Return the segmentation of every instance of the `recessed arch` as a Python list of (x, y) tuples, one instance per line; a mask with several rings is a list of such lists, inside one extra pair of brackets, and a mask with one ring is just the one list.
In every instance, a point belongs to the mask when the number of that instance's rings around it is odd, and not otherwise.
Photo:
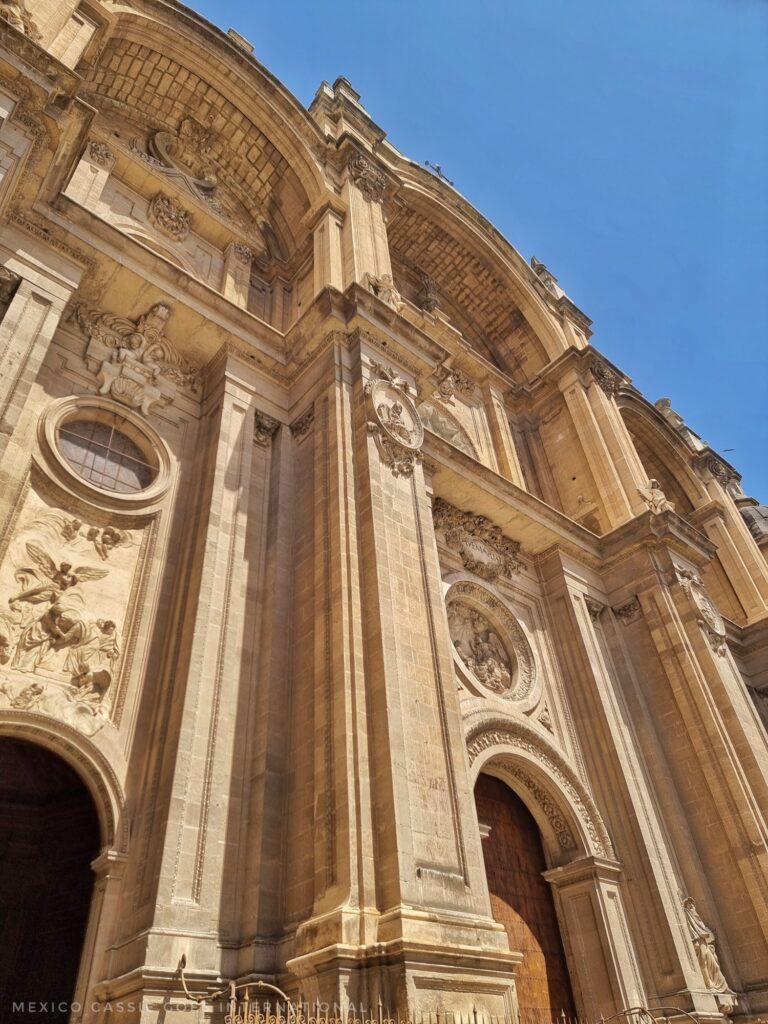
[(522, 799), (539, 825), (550, 865), (559, 866), (584, 856), (596, 856), (611, 859), (615, 857), (613, 845), (605, 825), (593, 800), (578, 776), (560, 752), (531, 726), (511, 715), (477, 710), (467, 716), (464, 725), (472, 782), (483, 772), (497, 777), (508, 784)]
[(93, 742), (70, 726), (41, 714), (29, 711), (4, 711), (0, 712), (0, 739), (7, 737), (37, 745), (50, 751), (68, 764), (82, 780), (93, 801), (99, 821), (102, 849), (125, 853), (128, 845), (128, 831), (124, 813), (124, 794), (117, 776), (108, 759)]

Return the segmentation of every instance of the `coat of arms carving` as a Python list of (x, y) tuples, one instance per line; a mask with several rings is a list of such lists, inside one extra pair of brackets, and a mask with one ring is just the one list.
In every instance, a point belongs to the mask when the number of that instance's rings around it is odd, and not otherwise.
[(424, 432), (418, 412), (408, 393), (407, 383), (385, 367), (375, 363), (372, 368), (374, 375), (368, 382), (365, 389), (373, 418), (368, 421), (368, 431), (374, 436), (382, 458), (390, 467), (394, 476), (410, 476), (421, 457), (420, 449), (423, 442)]

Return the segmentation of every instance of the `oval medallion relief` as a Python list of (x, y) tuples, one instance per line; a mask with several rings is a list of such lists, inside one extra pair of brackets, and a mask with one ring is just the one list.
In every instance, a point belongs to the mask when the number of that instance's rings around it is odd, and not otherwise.
[(446, 596), (448, 624), (455, 651), (473, 688), (482, 695), (491, 695), (513, 701), (525, 701), (532, 697), (536, 679), (534, 658), (530, 645), (518, 621), (504, 605), (487, 590), (470, 582), (462, 581), (451, 586)]
[(387, 380), (377, 380), (371, 386), (370, 399), (381, 427), (391, 440), (410, 450), (418, 450), (423, 442), (423, 427), (415, 406), (408, 396)]

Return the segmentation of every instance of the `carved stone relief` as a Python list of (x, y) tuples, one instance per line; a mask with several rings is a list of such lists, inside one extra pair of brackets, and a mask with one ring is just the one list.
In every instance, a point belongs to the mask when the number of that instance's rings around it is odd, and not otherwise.
[(625, 626), (632, 624), (641, 618), (642, 611), (639, 599), (636, 595), (628, 602), (621, 606), (617, 606), (612, 609), (617, 619)]
[(437, 282), (429, 275), (425, 271), (418, 269), (418, 275), (420, 284), (416, 300), (418, 307), (425, 312), (431, 313), (435, 311), (439, 304), (439, 296)]
[(593, 378), (598, 385), (608, 397), (614, 397), (618, 390), (622, 378), (614, 371), (610, 368), (604, 360), (595, 358), (591, 363), (590, 368)]
[(506, 607), (487, 590), (469, 582), (458, 582), (451, 587), (446, 597), (447, 613), (450, 633), (456, 652), (480, 695), (490, 693), (507, 700), (520, 701), (531, 697), (536, 680), (535, 663), (530, 645), (518, 621)]
[(254, 421), (254, 443), (261, 447), (267, 447), (270, 443), (280, 424), (278, 420), (256, 409)]
[(178, 387), (197, 388), (199, 369), (179, 355), (165, 336), (165, 329), (172, 313), (172, 306), (159, 302), (136, 320), (78, 306), (74, 312), (74, 319), (89, 340), (85, 355), (88, 367), (99, 375), (99, 394), (107, 395), (127, 406), (139, 409), (147, 416), (155, 405), (162, 406), (170, 404), (174, 400)]
[(696, 606), (700, 614), (699, 624), (713, 649), (721, 658), (727, 654), (726, 631), (724, 620), (709, 597), (700, 577), (696, 572), (678, 566), (675, 570), (677, 580)]
[(404, 303), (391, 275), (385, 274), (377, 277), (367, 272), (364, 277), (364, 283), (366, 288), (398, 313), (403, 307)]
[(465, 568), (485, 580), (492, 581), (502, 575), (508, 577), (520, 571), (521, 565), (519, 558), (520, 544), (504, 535), (499, 527), (483, 516), (458, 509), (438, 496), (433, 504), (433, 520), (435, 529), (441, 531), (447, 546), (458, 553)]
[(465, 430), (452, 415), (443, 409), (435, 402), (423, 401), (418, 406), (419, 412), (425, 427), (471, 457), (477, 459), (477, 452)]
[(14, 534), (0, 565), (0, 664), (3, 670), (0, 686), (0, 706), (49, 714), (91, 736), (108, 721), (115, 679), (122, 660), (122, 638), (127, 602), (137, 561), (140, 533), (110, 525), (93, 525), (62, 509), (49, 506), (32, 490), (28, 494)]
[(351, 178), (366, 200), (370, 202), (379, 202), (383, 200), (386, 188), (386, 177), (376, 166), (373, 162), (361, 153), (355, 152), (350, 155), (348, 166)]
[(421, 457), (420, 449), (423, 442), (423, 429), (419, 415), (409, 395), (406, 382), (381, 365), (373, 364), (371, 378), (365, 387), (371, 418), (368, 422), (368, 431), (374, 436), (382, 458), (390, 467), (394, 476), (410, 476)]
[(448, 367), (444, 367), (436, 388), (436, 393), (442, 400), (447, 401), (453, 398), (456, 392), (466, 396), (471, 396), (475, 390), (475, 383), (468, 377), (457, 370)]
[(105, 142), (97, 139), (91, 139), (88, 145), (88, 154), (91, 160), (99, 166), (109, 170), (115, 162), (115, 157), (113, 152)]
[(6, 0), (0, 3), (0, 20), (21, 32), (34, 41), (39, 39), (40, 35), (35, 24), (30, 15), (23, 0)]
[(148, 207), (148, 219), (161, 233), (175, 241), (181, 242), (188, 236), (191, 225), (190, 214), (174, 199), (161, 192), (154, 196)]

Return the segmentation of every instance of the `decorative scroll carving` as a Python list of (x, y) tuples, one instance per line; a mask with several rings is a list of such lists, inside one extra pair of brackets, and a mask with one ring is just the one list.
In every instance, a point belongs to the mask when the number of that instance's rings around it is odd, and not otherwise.
[(161, 192), (156, 195), (151, 201), (148, 208), (148, 217), (151, 223), (163, 234), (175, 241), (181, 242), (188, 236), (191, 225), (190, 214), (174, 199)]
[(674, 511), (674, 504), (667, 499), (659, 483), (656, 479), (650, 479), (649, 484), (647, 488), (637, 488), (637, 490), (646, 503), (650, 511), (654, 515), (658, 515), (666, 511)]
[(677, 566), (675, 570), (676, 578), (700, 612), (699, 624), (716, 654), (722, 658), (727, 654), (726, 631), (724, 620), (709, 597), (699, 575), (694, 571)]
[(642, 610), (639, 599), (636, 595), (628, 603), (613, 608), (614, 615), (618, 618), (622, 625), (627, 626), (635, 622), (640, 618)]
[(176, 132), (166, 131), (156, 131), (149, 141), (150, 152), (161, 165), (175, 170), (188, 179), (190, 184), (202, 192), (212, 193), (218, 183), (211, 154), (211, 150), (216, 137), (212, 130), (191, 117), (185, 117), (180, 123)]
[(423, 427), (418, 413), (409, 395), (406, 382), (381, 365), (374, 363), (371, 368), (373, 376), (366, 385), (365, 391), (373, 418), (368, 421), (368, 430), (375, 438), (381, 457), (390, 467), (394, 476), (410, 476), (421, 457), (420, 449), (423, 442)]
[(305, 436), (311, 428), (315, 418), (314, 403), (310, 407), (289, 426), (292, 434), (297, 440)]
[[(614, 857), (614, 851), (604, 823), (591, 798), (576, 775), (556, 750), (529, 726), (500, 719), (485, 719), (468, 731), (467, 746), (470, 763), (474, 762), (484, 751), (494, 746), (505, 747), (513, 751), (521, 751), (555, 780), (567, 799), (574, 813), (581, 822), (589, 838), (593, 853), (599, 856)], [(547, 814), (546, 805), (540, 804), (551, 823), (559, 844), (564, 850), (575, 849), (576, 842), (563, 814), (549, 793), (548, 798), (564, 826), (558, 824)], [(524, 783), (531, 775), (514, 759), (502, 755), (492, 761)]]
[(478, 692), (489, 691), (508, 700), (522, 701), (531, 697), (536, 683), (536, 668), (532, 650), (519, 622), (505, 606), (486, 589), (470, 582), (464, 581), (453, 584), (445, 597), (450, 633), (456, 652), (473, 679), (479, 683)]
[(361, 153), (353, 152), (350, 156), (348, 164), (349, 171), (353, 181), (366, 200), (370, 202), (381, 202), (384, 197), (387, 181), (385, 175), (376, 167), (374, 163)]
[(112, 167), (115, 161), (115, 155), (106, 143), (97, 139), (91, 139), (88, 145), (88, 153), (91, 160), (99, 166), (108, 169)]
[(604, 604), (596, 600), (588, 595), (584, 595), (584, 602), (592, 621), (596, 622), (600, 617), (605, 608)]
[(261, 447), (266, 447), (270, 444), (273, 437), (280, 425), (280, 421), (256, 409), (254, 420), (254, 435), (253, 439), (255, 444)]
[[(43, 506), (31, 510), (23, 519), (0, 567), (0, 641), (0, 664), (4, 668), (0, 702), (15, 709), (39, 711), (68, 722), (90, 736), (107, 722), (106, 700), (122, 657), (119, 629), (135, 560), (136, 541), (133, 532), (110, 526), (91, 526), (63, 510)], [(88, 555), (97, 555), (101, 564), (88, 564)]]
[(418, 409), (425, 427), (471, 457), (477, 459), (477, 452), (465, 430), (451, 414), (434, 403), (425, 401), (419, 404)]
[(0, 3), (0, 20), (21, 32), (34, 41), (40, 39), (40, 34), (26, 7), (24, 0), (6, 0)]
[(698, 912), (693, 898), (688, 897), (681, 900), (691, 939), (706, 987), (714, 994), (720, 1008), (726, 1013), (730, 1013), (735, 1009), (737, 1002), (736, 994), (729, 986), (723, 974), (716, 949), (714, 934), (704, 922)]
[(706, 468), (717, 481), (725, 488), (727, 488), (733, 474), (725, 462), (715, 455), (710, 455), (706, 461)]
[(590, 369), (593, 377), (598, 385), (608, 397), (615, 397), (621, 382), (621, 377), (607, 365), (606, 361), (596, 358), (591, 361)]
[(466, 396), (471, 396), (475, 390), (475, 383), (468, 377), (462, 374), (457, 370), (450, 368), (444, 367), (443, 371), (436, 388), (436, 392), (442, 400), (447, 401), (453, 398), (456, 392)]
[(168, 405), (174, 400), (178, 386), (197, 388), (199, 369), (179, 355), (165, 336), (165, 330), (173, 308), (165, 303), (157, 303), (135, 321), (122, 317), (79, 306), (74, 310), (74, 319), (89, 339), (85, 357), (89, 367), (99, 375), (99, 393), (110, 396), (123, 404), (139, 409), (146, 415), (157, 405)]
[(447, 546), (459, 554), (466, 569), (485, 580), (492, 581), (502, 575), (510, 577), (521, 570), (522, 565), (518, 557), (521, 545), (503, 534), (501, 529), (484, 516), (460, 510), (438, 496), (433, 504), (433, 521), (436, 530), (442, 530)]

